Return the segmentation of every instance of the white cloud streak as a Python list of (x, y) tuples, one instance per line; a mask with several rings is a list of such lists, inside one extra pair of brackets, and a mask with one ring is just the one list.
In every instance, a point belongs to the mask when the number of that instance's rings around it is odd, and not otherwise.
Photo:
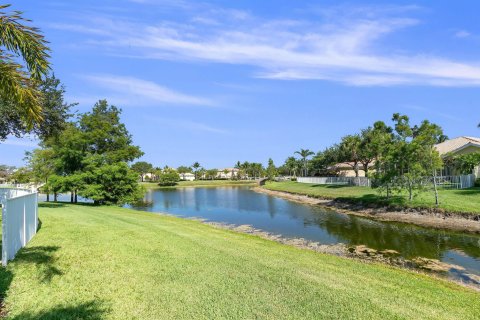
[(165, 125), (170, 127), (184, 130), (188, 130), (194, 132), (200, 132), (216, 134), (226, 134), (230, 133), (227, 130), (219, 128), (203, 123), (186, 119), (178, 118), (153, 117), (149, 117), (149, 118), (145, 120), (153, 121), (158, 124)]
[(471, 33), (467, 32), (469, 31), (464, 30), (460, 30), (455, 33), (455, 37), (460, 38), (466, 38), (471, 36)]
[[(129, 55), (155, 59), (165, 59), (185, 61), (202, 61), (219, 63), (249, 65), (258, 68), (254, 76), (267, 79), (288, 80), (306, 80), (310, 79), (334, 81), (356, 86), (383, 86), (406, 85), (451, 86), (480, 86), (480, 62), (465, 62), (424, 54), (420, 52), (407, 54), (394, 51), (385, 52), (381, 50), (381, 40), (402, 29), (413, 27), (420, 22), (405, 15), (417, 7), (389, 7), (384, 10), (354, 9), (343, 17), (330, 14), (321, 23), (308, 20), (268, 20), (256, 18), (243, 11), (211, 8), (192, 16), (189, 23), (181, 24), (165, 21), (155, 24), (122, 20), (103, 22), (97, 18), (96, 29), (109, 33), (103, 37), (96, 31), (83, 30), (94, 37), (90, 43), (106, 46), (111, 50), (118, 52), (126, 48), (133, 52)], [(81, 28), (72, 26), (68, 27), (62, 27), (82, 32)]]
[(82, 77), (90, 83), (103, 87), (111, 91), (116, 99), (122, 101), (122, 103), (139, 105), (143, 104), (147, 105), (156, 104), (195, 105), (204, 106), (214, 106), (213, 101), (205, 98), (189, 95), (175, 91), (151, 81), (130, 77), (111, 75), (83, 75)]

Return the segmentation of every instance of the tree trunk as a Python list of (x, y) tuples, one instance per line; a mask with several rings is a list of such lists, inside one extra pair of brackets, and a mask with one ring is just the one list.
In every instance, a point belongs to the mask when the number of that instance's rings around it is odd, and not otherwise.
[(77, 190), (75, 190), (74, 201), (74, 203), (77, 203), (78, 201), (78, 197)]
[(409, 201), (411, 201), (409, 202), (413, 201), (413, 195), (412, 184), (410, 180), (408, 182)]
[(356, 162), (355, 161), (354, 166), (355, 177), (359, 177), (359, 169), (358, 162)]
[(435, 197), (435, 203), (437, 207), (439, 204), (439, 198), (436, 179), (436, 174), (434, 171), (433, 177), (433, 181)]
[(54, 202), (57, 202), (58, 198), (58, 194), (55, 192), (54, 193)]
[[(46, 192), (46, 202), (49, 202), (50, 201), (50, 197), (48, 189)], [(45, 179), (45, 184), (49, 183), (48, 182), (48, 178)]]
[(435, 198), (435, 203), (437, 207), (439, 204), (439, 197), (438, 193), (436, 176), (436, 171), (434, 167), (433, 166), (433, 159), (431, 158), (432, 173), (433, 181), (434, 190)]
[(363, 164), (363, 168), (365, 173), (365, 177), (368, 177), (369, 174), (368, 163), (367, 164)]
[(74, 191), (71, 191), (71, 200), (70, 198), (71, 203), (74, 203)]

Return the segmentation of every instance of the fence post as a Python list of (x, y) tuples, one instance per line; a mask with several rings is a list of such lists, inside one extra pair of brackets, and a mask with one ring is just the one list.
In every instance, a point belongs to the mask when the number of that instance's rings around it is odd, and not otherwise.
[(8, 259), (7, 254), (7, 248), (8, 244), (7, 237), (7, 230), (6, 226), (8, 222), (7, 219), (7, 209), (8, 211), (7, 205), (7, 201), (5, 200), (2, 204), (2, 265), (6, 267)]

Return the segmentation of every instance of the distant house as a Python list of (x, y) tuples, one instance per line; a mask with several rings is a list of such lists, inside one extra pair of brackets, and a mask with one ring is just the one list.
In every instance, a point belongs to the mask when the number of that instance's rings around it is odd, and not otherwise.
[(239, 170), (240, 169), (232, 168), (226, 168), (224, 169), (218, 170), (217, 177), (219, 179), (231, 179), (238, 176)]
[[(443, 159), (449, 155), (459, 155), (480, 152), (480, 138), (474, 137), (463, 136), (448, 140), (434, 146)], [(328, 168), (330, 171), (335, 172), (338, 176), (347, 177), (355, 177), (355, 173), (352, 162), (341, 162), (343, 163), (338, 163)], [(442, 170), (441, 175), (445, 176), (458, 175), (454, 168), (450, 168), (449, 166), (445, 166)], [(360, 177), (364, 177), (366, 175), (362, 164), (359, 164), (359, 168), (358, 172)], [(480, 177), (480, 164), (475, 169), (473, 173), (478, 177)], [(373, 172), (376, 164), (373, 162), (369, 164), (369, 172)]]
[[(341, 162), (343, 163), (338, 163), (328, 168), (333, 172), (337, 172), (338, 176), (347, 177), (355, 177), (356, 175), (354, 170), (353, 169), (354, 165), (353, 162)], [(358, 165), (359, 170), (358, 171), (358, 176), (361, 177), (365, 177), (365, 171), (363, 170), (363, 166), (360, 162)], [(368, 167), (370, 171), (374, 170), (374, 164), (373, 162), (368, 165)]]
[(157, 177), (155, 174), (151, 173), (146, 173), (144, 174), (142, 175), (144, 176), (140, 176), (142, 179), (142, 181), (154, 181), (158, 178)]
[(195, 175), (192, 173), (180, 173), (179, 176), (180, 176), (180, 180), (185, 181), (194, 181), (195, 179)]
[[(474, 137), (463, 136), (448, 140), (435, 146), (441, 157), (444, 158), (450, 155), (459, 155), (480, 152), (480, 138)], [(453, 175), (457, 174), (454, 169), (446, 166), (442, 171), (442, 175)], [(475, 168), (474, 173), (478, 178), (480, 175), (480, 164)]]

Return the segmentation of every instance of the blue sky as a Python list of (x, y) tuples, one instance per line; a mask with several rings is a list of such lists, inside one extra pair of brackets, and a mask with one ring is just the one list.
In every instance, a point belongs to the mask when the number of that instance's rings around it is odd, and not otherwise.
[[(480, 136), (480, 130), (475, 127), (480, 121), (480, 26), (477, 15), (480, 9), (479, 1), (424, 1), (418, 2), (396, 1), (345, 2), (331, 1), (198, 1), (176, 0), (36, 1), (18, 0), (12, 3), (14, 9), (21, 10), (40, 27), (51, 44), (53, 70), (67, 87), (68, 102), (78, 102), (78, 111), (88, 111), (98, 99), (105, 99), (123, 109), (123, 121), (145, 153), (143, 159), (159, 166), (191, 165), (195, 160), (209, 168), (230, 167), (238, 160), (266, 162), (270, 156), (278, 165), (300, 147), (318, 151), (338, 141), (340, 137), (366, 127), (377, 120), (389, 121), (394, 111), (410, 115), (413, 122), (428, 119), (441, 125), (450, 138), (462, 135)], [(0, 144), (1, 163), (21, 165), (24, 152), (36, 145), (34, 140), (12, 138)]]

